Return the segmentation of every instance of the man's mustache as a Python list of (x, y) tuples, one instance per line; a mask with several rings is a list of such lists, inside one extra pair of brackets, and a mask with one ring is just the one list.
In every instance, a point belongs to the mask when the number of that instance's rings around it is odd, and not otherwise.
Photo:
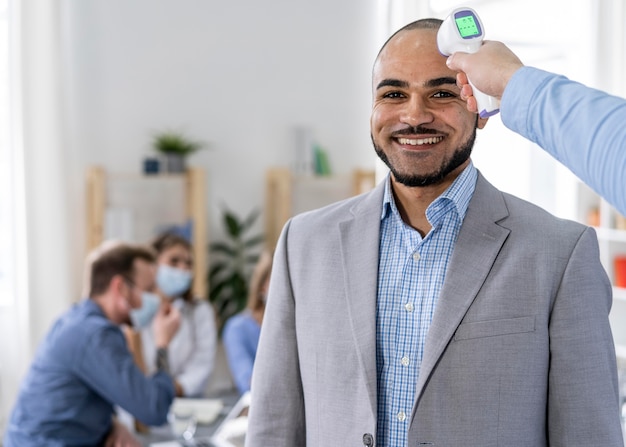
[(403, 135), (429, 134), (440, 134), (442, 133), (434, 129), (427, 128), (420, 126), (416, 126), (414, 127), (407, 127), (403, 129), (398, 130), (392, 133), (392, 137)]

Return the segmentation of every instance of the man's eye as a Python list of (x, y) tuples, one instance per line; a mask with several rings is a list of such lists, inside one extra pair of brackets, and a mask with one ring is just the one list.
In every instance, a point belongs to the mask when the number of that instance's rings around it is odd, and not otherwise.
[(433, 95), (434, 98), (454, 98), (458, 96), (458, 95), (455, 94), (447, 91), (439, 91), (434, 94)]
[(400, 92), (395, 91), (391, 91), (386, 93), (383, 95), (383, 98), (389, 98), (391, 99), (402, 98), (405, 96)]

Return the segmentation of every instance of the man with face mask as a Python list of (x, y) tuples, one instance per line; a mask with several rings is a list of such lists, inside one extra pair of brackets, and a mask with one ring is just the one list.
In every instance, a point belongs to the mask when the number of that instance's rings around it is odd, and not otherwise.
[[(159, 308), (159, 299), (153, 292), (155, 285), (155, 258), (151, 251), (144, 248), (121, 244), (105, 252), (92, 263), (89, 298), (76, 305), (57, 320), (37, 351), (35, 358), (23, 382), (9, 422), (4, 441), (4, 447), (90, 445), (111, 445), (138, 446), (142, 445), (114, 418), (114, 405), (118, 405), (146, 424), (163, 424), (166, 420), (169, 408), (175, 394), (174, 383), (170, 375), (166, 348), (179, 327), (180, 315), (177, 309)], [(121, 324), (148, 325), (153, 321), (157, 351), (156, 362), (157, 372), (147, 378), (136, 366), (120, 328)]]
[(470, 158), (475, 133), (487, 122), (468, 111), (456, 83), (456, 76), (437, 49), (436, 37), (441, 21), (427, 18), (408, 25), (392, 36), (380, 51), (373, 68), (373, 103), (370, 125), (375, 150), (391, 172), (374, 191), (294, 218), (286, 224), (276, 248), (268, 297), (252, 381), (247, 447), (364, 446), (373, 447), (456, 446), (622, 446), (618, 408), (616, 362), (608, 316), (611, 304), (611, 286), (599, 260), (595, 231), (578, 223), (560, 220), (531, 204), (496, 189), (475, 168)]

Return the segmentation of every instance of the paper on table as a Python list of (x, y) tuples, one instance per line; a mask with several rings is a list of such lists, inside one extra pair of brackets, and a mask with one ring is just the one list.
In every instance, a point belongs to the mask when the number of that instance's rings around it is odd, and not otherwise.
[(182, 409), (191, 409), (195, 415), (196, 419), (199, 424), (210, 424), (218, 417), (223, 407), (223, 402), (219, 399), (205, 399), (183, 398), (175, 398), (170, 411)]
[(218, 447), (242, 447), (245, 443), (245, 437), (247, 430), (248, 420), (247, 416), (251, 399), (250, 392), (245, 392), (240, 398), (220, 425), (211, 439), (214, 444)]

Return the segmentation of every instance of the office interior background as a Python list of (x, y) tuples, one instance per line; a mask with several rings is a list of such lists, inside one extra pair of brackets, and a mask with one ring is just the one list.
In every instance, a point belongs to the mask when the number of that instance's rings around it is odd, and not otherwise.
[[(141, 172), (143, 159), (153, 154), (150, 141), (156, 130), (179, 129), (209, 146), (190, 157), (187, 163), (207, 170), (207, 214), (209, 241), (222, 237), (219, 218), (223, 204), (241, 215), (263, 208), (264, 174), (272, 166), (292, 167), (295, 160), (293, 129), (305, 127), (327, 151), (333, 173), (341, 175), (356, 169), (376, 169), (379, 181), (386, 171), (377, 161), (368, 135), (371, 103), (370, 69), (379, 48), (392, 31), (415, 19), (430, 16), (444, 18), (456, 5), (470, 6), (480, 13), (488, 38), (505, 41), (527, 64), (547, 69), (621, 96), (626, 96), (626, 6), (622, 0), (465, 0), (283, 0), (223, 2), (212, 0), (0, 0), (0, 360), (0, 434), (4, 428), (22, 377), (50, 323), (80, 297), (86, 248), (85, 170), (95, 164), (111, 172)], [(536, 203), (561, 216), (584, 221), (580, 195), (587, 194), (574, 176), (530, 143), (506, 130), (496, 115), (479, 135), (473, 158), (477, 167), (498, 187)], [(626, 255), (626, 238), (617, 241)], [(626, 307), (623, 297), (614, 306)]]

